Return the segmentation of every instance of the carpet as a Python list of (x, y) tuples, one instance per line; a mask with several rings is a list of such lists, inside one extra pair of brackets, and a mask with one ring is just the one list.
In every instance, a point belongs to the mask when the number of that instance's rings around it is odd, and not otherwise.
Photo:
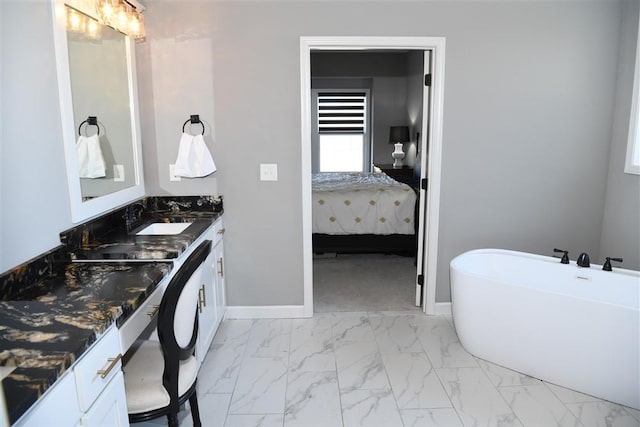
[(373, 254), (346, 254), (342, 255), (326, 254), (322, 256), (315, 256), (313, 262), (314, 312), (369, 311), (396, 311), (421, 310), (415, 304), (415, 280), (416, 270), (413, 257), (404, 257), (395, 255)]

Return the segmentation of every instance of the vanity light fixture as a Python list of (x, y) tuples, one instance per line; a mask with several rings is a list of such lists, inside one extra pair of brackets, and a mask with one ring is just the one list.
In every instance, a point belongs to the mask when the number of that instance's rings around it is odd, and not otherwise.
[(145, 30), (142, 12), (146, 9), (141, 3), (136, 0), (96, 0), (96, 11), (100, 22), (117, 30), (137, 40), (143, 40), (145, 37)]

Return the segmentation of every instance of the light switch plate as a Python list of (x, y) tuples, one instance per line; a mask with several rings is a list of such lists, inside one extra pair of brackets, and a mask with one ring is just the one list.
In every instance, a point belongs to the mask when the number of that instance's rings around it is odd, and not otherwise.
[(260, 181), (278, 181), (278, 173), (277, 164), (260, 164)]
[(174, 175), (175, 164), (170, 164), (169, 167), (169, 177), (170, 181), (181, 181), (181, 177), (177, 176)]
[(114, 182), (123, 182), (125, 181), (125, 177), (124, 166), (121, 164), (114, 164), (113, 166)]

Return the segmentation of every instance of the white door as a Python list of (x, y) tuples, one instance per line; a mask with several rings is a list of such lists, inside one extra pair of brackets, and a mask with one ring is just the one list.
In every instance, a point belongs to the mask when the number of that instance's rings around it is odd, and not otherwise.
[(423, 87), (423, 107), (421, 137), (419, 150), (421, 169), (419, 197), (419, 216), (417, 242), (418, 240), (416, 283), (416, 293), (415, 302), (416, 306), (422, 305), (424, 300), (424, 294), (423, 289), (425, 281), (425, 273), (426, 259), (427, 255), (425, 242), (427, 241), (426, 231), (427, 217), (427, 192), (429, 185), (429, 167), (428, 156), (430, 136), (431, 98), (431, 74), (432, 52), (426, 49), (424, 52), (423, 64), (425, 80), (425, 84)]

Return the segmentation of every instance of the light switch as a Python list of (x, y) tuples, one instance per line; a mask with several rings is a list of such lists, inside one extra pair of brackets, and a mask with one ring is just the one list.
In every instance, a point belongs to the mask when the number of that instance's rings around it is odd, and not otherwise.
[(121, 164), (114, 164), (113, 166), (114, 182), (124, 182), (125, 180), (124, 166)]
[(260, 181), (278, 181), (278, 175), (277, 164), (260, 164)]
[(179, 176), (175, 176), (174, 172), (175, 166), (175, 164), (170, 164), (169, 167), (170, 181), (181, 181), (181, 177)]

